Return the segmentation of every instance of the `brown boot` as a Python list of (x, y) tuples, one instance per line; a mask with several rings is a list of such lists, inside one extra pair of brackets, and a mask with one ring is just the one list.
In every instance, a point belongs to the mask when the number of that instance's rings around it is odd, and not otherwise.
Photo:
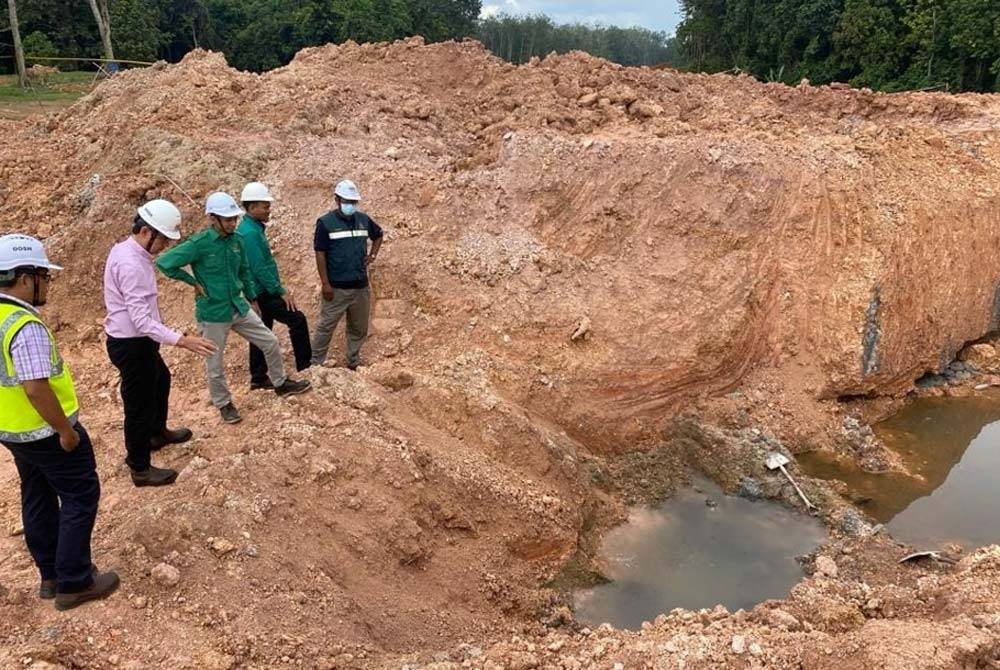
[(88, 589), (75, 593), (57, 593), (54, 606), (58, 610), (62, 611), (71, 609), (90, 601), (105, 598), (113, 593), (118, 587), (120, 583), (119, 576), (113, 571), (95, 574), (93, 583)]

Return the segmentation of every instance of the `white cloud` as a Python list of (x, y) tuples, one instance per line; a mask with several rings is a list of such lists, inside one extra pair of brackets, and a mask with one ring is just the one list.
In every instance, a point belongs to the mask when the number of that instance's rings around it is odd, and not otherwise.
[(515, 14), (528, 14), (543, 13), (548, 15), (558, 22), (572, 22), (599, 23), (629, 27), (635, 25), (672, 32), (681, 19), (679, 0), (668, 0), (654, 3), (647, 0), (484, 0), (481, 14), (484, 18), (502, 13)]
[(487, 18), (496, 16), (502, 13), (512, 14), (516, 15), (522, 13), (521, 7), (518, 0), (504, 0), (503, 4), (483, 4), (481, 9), (480, 18)]

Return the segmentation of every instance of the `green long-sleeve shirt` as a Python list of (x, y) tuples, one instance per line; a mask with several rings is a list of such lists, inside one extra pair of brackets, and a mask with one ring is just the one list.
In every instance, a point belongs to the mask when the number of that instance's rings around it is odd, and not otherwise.
[(236, 231), (242, 238), (244, 242), (244, 247), (254, 280), (261, 292), (265, 292), (272, 295), (283, 296), (286, 292), (280, 281), (278, 269), (265, 233), (264, 225), (248, 215), (244, 215)]
[[(258, 289), (250, 271), (242, 238), (235, 234), (223, 237), (211, 227), (193, 235), (157, 258), (156, 264), (160, 271), (169, 278), (181, 281), (193, 286), (201, 285), (207, 294), (196, 296), (196, 320), (203, 322), (227, 322), (233, 320), (235, 313), (245, 317), (250, 307), (243, 294), (250, 300), (255, 299)], [(189, 265), (194, 275), (184, 270)]]

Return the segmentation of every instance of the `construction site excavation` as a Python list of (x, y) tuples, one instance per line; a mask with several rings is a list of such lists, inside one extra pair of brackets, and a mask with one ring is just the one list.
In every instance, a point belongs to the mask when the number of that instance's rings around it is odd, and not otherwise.
[[(116, 73), (65, 110), (0, 122), (0, 232), (39, 237), (58, 272), (41, 313), (73, 375), (102, 486), (92, 560), (122, 577), (114, 595), (63, 613), (38, 597), (38, 571), (24, 543), (18, 472), (7, 450), (0, 450), (0, 669), (377, 670), (939, 669), (1000, 667), (1000, 340), (1000, 100), (995, 95), (873, 92), (844, 85), (791, 87), (738, 76), (623, 67), (577, 52), (511, 66), (472, 40), (432, 44), (416, 38), (392, 43), (308, 47), (287, 66), (259, 75), (232, 69), (221, 54), (196, 49), (179, 62)], [(362, 366), (343, 367), (344, 335), (338, 330), (328, 362), (295, 373), (312, 391), (286, 398), (250, 389), (246, 343), (231, 337), (225, 368), (243, 423), (227, 426), (209, 400), (202, 361), (171, 346), (161, 352), (173, 376), (170, 411), (194, 431), (193, 440), (158, 451), (156, 462), (180, 472), (172, 486), (136, 489), (126, 467), (119, 374), (108, 358), (101, 297), (107, 253), (130, 233), (137, 206), (162, 197), (180, 207), (185, 237), (205, 228), (205, 197), (260, 180), (274, 195), (267, 235), (283, 280), (312, 324), (322, 309), (312, 232), (344, 177), (357, 182), (365, 212), (384, 230), (384, 245), (370, 269), (371, 317)], [(160, 276), (159, 306), (164, 322), (195, 333), (194, 290)], [(288, 330), (275, 329), (292, 371)]]

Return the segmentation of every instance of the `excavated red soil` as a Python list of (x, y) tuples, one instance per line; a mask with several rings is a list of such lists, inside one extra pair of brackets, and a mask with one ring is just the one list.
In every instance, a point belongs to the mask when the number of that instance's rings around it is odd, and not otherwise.
[[(850, 451), (872, 468), (892, 462), (855, 418), (894, 401), (996, 325), (1000, 246), (997, 204), (1000, 104), (994, 96), (906, 94), (762, 84), (751, 79), (624, 68), (575, 52), (514, 68), (472, 42), (426, 46), (418, 39), (391, 44), (304, 49), (289, 66), (260, 76), (231, 70), (220, 55), (194, 51), (181, 64), (119, 74), (59, 116), (0, 124), (0, 229), (42, 235), (62, 272), (46, 310), (82, 390), (84, 421), (94, 436), (105, 495), (95, 535), (95, 561), (122, 571), (123, 588), (107, 602), (61, 614), (33, 597), (36, 576), (18, 531), (17, 476), (7, 456), (0, 463), (0, 592), (0, 666), (100, 668), (918, 668), (991, 667), (1000, 662), (1000, 547), (969, 552), (956, 567), (895, 565), (905, 550), (871, 529), (818, 482), (807, 482), (835, 533), (815, 569), (788, 597), (745, 612), (673, 612), (636, 633), (580, 629), (549, 582), (590, 559), (596, 531), (621, 518), (626, 504), (667, 496), (693, 464), (731, 489), (748, 474), (778, 499), (793, 496), (760, 463), (761, 442)], [(182, 206), (188, 232), (203, 225), (198, 204), (209, 191), (263, 179), (278, 195), (270, 236), (285, 279), (311, 318), (319, 305), (311, 245), (314, 218), (330, 206), (330, 186), (345, 175), (360, 183), (366, 209), (388, 232), (373, 278), (377, 299), (366, 369), (310, 369), (316, 391), (287, 401), (248, 391), (244, 344), (230, 346), (228, 373), (246, 422), (224, 427), (207, 401), (200, 363), (184, 352), (166, 352), (174, 375), (173, 416), (196, 430), (197, 440), (156, 457), (183, 472), (175, 487), (134, 490), (124, 468), (116, 374), (103, 352), (100, 293), (104, 257), (146, 197), (167, 196)], [(183, 286), (163, 281), (160, 300), (168, 323), (193, 329), (193, 297)]]

